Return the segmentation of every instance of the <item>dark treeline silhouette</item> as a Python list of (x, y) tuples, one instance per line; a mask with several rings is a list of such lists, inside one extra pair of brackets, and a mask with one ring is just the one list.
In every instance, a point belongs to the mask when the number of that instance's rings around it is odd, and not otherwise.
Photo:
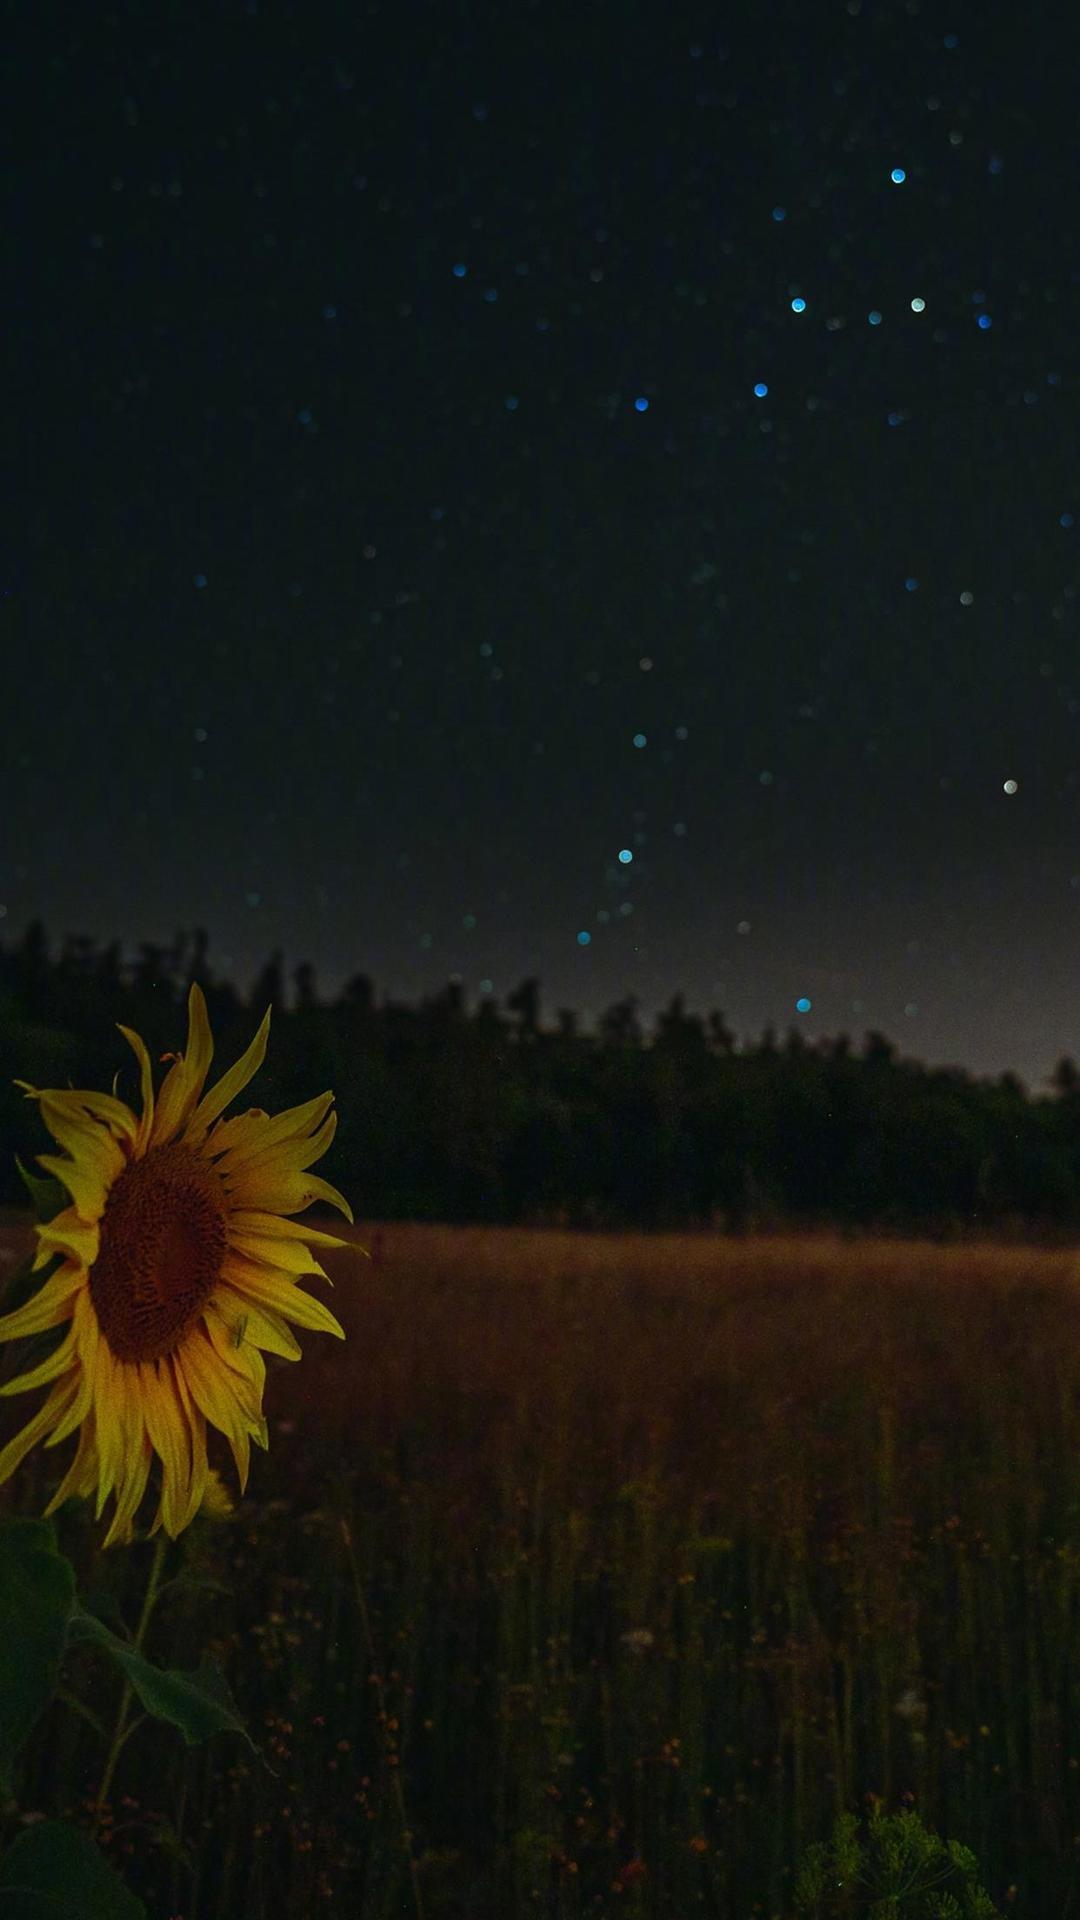
[(528, 978), (500, 1006), (489, 995), (470, 1011), (456, 979), (415, 1007), (377, 999), (370, 978), (357, 973), (333, 1003), (320, 1001), (311, 964), (296, 966), (289, 1007), (281, 952), (272, 954), (245, 998), (210, 971), (206, 931), (178, 935), (170, 949), (144, 942), (130, 962), (116, 941), (102, 948), (71, 935), (51, 958), (44, 926), (35, 920), (13, 947), (0, 946), (0, 1203), (26, 1203), (13, 1158), (56, 1149), (13, 1077), (41, 1086), (111, 1087), (138, 1108), (137, 1064), (114, 1022), (142, 1033), (153, 1057), (185, 1043), (187, 988), (197, 979), (205, 992), (215, 1041), (214, 1077), (240, 1055), (268, 1004), (274, 1008), (268, 1060), (240, 1102), (275, 1111), (333, 1087), (340, 1119), (335, 1143), (318, 1171), (348, 1192), (358, 1218), (561, 1224), (584, 1227), (746, 1230), (820, 1226), (953, 1235), (1067, 1236), (1080, 1227), (1080, 1069), (1063, 1057), (1044, 1097), (1030, 1097), (1014, 1073), (986, 1079), (901, 1058), (888, 1038), (869, 1032), (858, 1051), (846, 1035), (809, 1044), (797, 1029), (739, 1046), (720, 1013), (690, 1014), (678, 993), (647, 1032), (631, 997), (608, 1008), (594, 1034), (583, 1034), (571, 1009), (543, 1023), (539, 981)]

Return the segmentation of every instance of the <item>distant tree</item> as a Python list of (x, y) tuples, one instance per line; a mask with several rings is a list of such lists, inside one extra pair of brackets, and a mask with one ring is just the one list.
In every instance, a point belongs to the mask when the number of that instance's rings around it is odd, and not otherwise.
[(717, 1009), (712, 1009), (707, 1016), (708, 1043), (711, 1053), (720, 1056), (732, 1055), (735, 1048), (735, 1035), (727, 1026), (723, 1013)]
[(343, 996), (346, 1006), (359, 1013), (368, 1014), (372, 1011), (374, 1000), (373, 984), (369, 976), (363, 973), (358, 973), (349, 979), (345, 986)]
[(878, 1031), (873, 1030), (866, 1033), (863, 1046), (863, 1058), (868, 1066), (879, 1068), (894, 1065), (897, 1055), (896, 1046)]
[(296, 993), (296, 1005), (298, 1010), (310, 1012), (317, 1004), (315, 985), (315, 970), (311, 962), (305, 961), (298, 964), (294, 972), (293, 977)]
[(139, 958), (135, 964), (133, 976), (134, 984), (137, 989), (159, 991), (164, 985), (171, 985), (170, 950), (155, 943), (142, 942), (139, 946)]
[(559, 1039), (572, 1040), (577, 1037), (577, 1024), (578, 1018), (576, 1010), (561, 1007), (557, 1012), (558, 1032)]
[(644, 1037), (638, 1017), (638, 1002), (635, 996), (630, 995), (615, 1003), (600, 1016), (599, 1033), (602, 1044), (609, 1046), (640, 1046)]
[(248, 999), (248, 1008), (262, 1015), (269, 1004), (275, 1014), (284, 1007), (283, 957), (280, 949), (276, 949), (255, 978)]
[(197, 927), (194, 933), (191, 953), (188, 960), (186, 972), (186, 987), (196, 982), (205, 989), (209, 983), (211, 975), (207, 959), (209, 937), (206, 928)]
[(658, 1047), (680, 1057), (703, 1056), (706, 1051), (706, 1044), (704, 1024), (699, 1016), (686, 1014), (684, 994), (680, 992), (674, 994), (667, 1008), (658, 1015), (655, 1032), (655, 1042)]
[(8, 977), (15, 999), (32, 1020), (42, 1020), (48, 1013), (48, 1003), (54, 991), (54, 977), (48, 956), (48, 940), (41, 920), (31, 920), (8, 965)]
[(428, 1022), (440, 1025), (461, 1020), (464, 1016), (464, 986), (459, 978), (455, 977), (447, 981), (445, 985), (422, 1003), (421, 1012)]
[(522, 1036), (535, 1036), (539, 1028), (540, 1014), (540, 983), (537, 978), (531, 977), (524, 980), (506, 999), (507, 1010), (519, 1016), (519, 1031)]
[(108, 1004), (115, 1004), (124, 990), (124, 981), (121, 942), (114, 940), (98, 954), (93, 971), (95, 992)]
[(1050, 1077), (1050, 1084), (1060, 1099), (1074, 1098), (1080, 1091), (1080, 1070), (1071, 1056), (1063, 1056), (1059, 1060)]

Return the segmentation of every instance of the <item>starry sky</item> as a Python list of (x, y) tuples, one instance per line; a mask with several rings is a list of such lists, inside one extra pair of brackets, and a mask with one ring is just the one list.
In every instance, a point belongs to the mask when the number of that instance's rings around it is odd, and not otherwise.
[(1000, 0), (737, 0), (732, 4), (423, 0), (215, 0), (208, 4), (25, 9), (18, 35), (23, 159), (13, 193), (16, 496), (4, 600), (7, 668), (0, 708), (0, 937), (9, 945), (29, 922), (136, 945), (204, 924), (213, 967), (245, 989), (271, 949), (314, 962), (323, 994), (364, 969), (381, 995), (413, 1001), (459, 974), (470, 1004), (539, 974), (545, 1010), (576, 1006), (586, 1023), (627, 992), (650, 1014), (680, 989), (693, 1010), (719, 1005), (740, 1037), (798, 1024), (807, 1036), (880, 1027), (909, 1054), (1042, 1082), (1061, 1051), (1080, 1050), (1079, 255), (1068, 49)]

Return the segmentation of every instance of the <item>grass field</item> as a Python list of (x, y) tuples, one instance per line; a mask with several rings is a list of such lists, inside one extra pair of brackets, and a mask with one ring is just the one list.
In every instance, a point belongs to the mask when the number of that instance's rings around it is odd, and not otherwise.
[[(230, 1736), (188, 1752), (172, 1733), (146, 1722), (125, 1747), (112, 1792), (106, 1844), (154, 1916), (510, 1920), (519, 1915), (790, 1916), (793, 1861), (842, 1808), (910, 1794), (929, 1825), (968, 1843), (1001, 1910), (1037, 1920), (1080, 1920), (1080, 1258), (1066, 1251), (805, 1239), (654, 1238), (362, 1225), (355, 1235), (378, 1259), (325, 1258), (348, 1343), (304, 1333), (301, 1363), (268, 1362), (269, 1454), (255, 1453), (249, 1492), (232, 1521), (194, 1527), (173, 1551), (148, 1650), (162, 1665), (193, 1665), (206, 1645), (219, 1655), (272, 1773)], [(60, 1702), (34, 1737), (20, 1795), (23, 1808), (80, 1815), (101, 1775), (102, 1739)], [(88, 1507), (70, 1505), (58, 1523), (91, 1605), (134, 1621), (150, 1549), (97, 1551)], [(7, 1511), (36, 1512), (57, 1478), (56, 1455), (36, 1452), (2, 1496)], [(78, 1682), (111, 1725), (117, 1682), (79, 1649)], [(6, 1240), (11, 1252), (31, 1244), (25, 1221)]]

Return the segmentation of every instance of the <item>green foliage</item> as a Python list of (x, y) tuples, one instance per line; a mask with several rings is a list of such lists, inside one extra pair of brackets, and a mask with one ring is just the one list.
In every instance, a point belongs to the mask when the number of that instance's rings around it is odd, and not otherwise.
[(221, 1732), (238, 1733), (255, 1750), (218, 1663), (206, 1659), (195, 1671), (161, 1670), (148, 1661), (137, 1647), (120, 1638), (76, 1601), (74, 1569), (57, 1548), (53, 1521), (14, 1517), (0, 1526), (0, 1793), (11, 1796), (15, 1758), (58, 1688), (62, 1660), (67, 1649), (87, 1642), (104, 1651), (125, 1676), (147, 1713), (174, 1726), (190, 1746)]
[(838, 1814), (830, 1843), (817, 1842), (805, 1851), (799, 1866), (794, 1893), (796, 1911), (802, 1920), (998, 1920), (997, 1910), (978, 1881), (978, 1865), (971, 1851), (956, 1841), (945, 1842), (928, 1829), (913, 1809), (889, 1815), (876, 1802), (863, 1832), (854, 1814)]
[(13, 1765), (20, 1748), (46, 1708), (57, 1683), (75, 1591), (74, 1571), (57, 1549), (52, 1521), (16, 1518), (0, 1526), (0, 1794), (11, 1795)]
[(19, 1174), (29, 1193), (36, 1220), (41, 1224), (51, 1220), (69, 1204), (69, 1198), (61, 1183), (53, 1177), (43, 1178), (31, 1174), (23, 1164), (17, 1153), (14, 1157)]
[(128, 1891), (88, 1834), (62, 1821), (46, 1820), (27, 1827), (0, 1858), (0, 1908), (5, 1920), (144, 1920), (146, 1910), (141, 1900)]
[(146, 1660), (142, 1653), (110, 1631), (103, 1623), (76, 1603), (69, 1622), (68, 1641), (72, 1645), (87, 1641), (104, 1651), (125, 1675), (148, 1714), (176, 1726), (188, 1745), (196, 1744), (219, 1732), (240, 1733), (252, 1751), (256, 1750), (241, 1718), (221, 1669), (215, 1661), (205, 1660), (194, 1673), (159, 1669)]

